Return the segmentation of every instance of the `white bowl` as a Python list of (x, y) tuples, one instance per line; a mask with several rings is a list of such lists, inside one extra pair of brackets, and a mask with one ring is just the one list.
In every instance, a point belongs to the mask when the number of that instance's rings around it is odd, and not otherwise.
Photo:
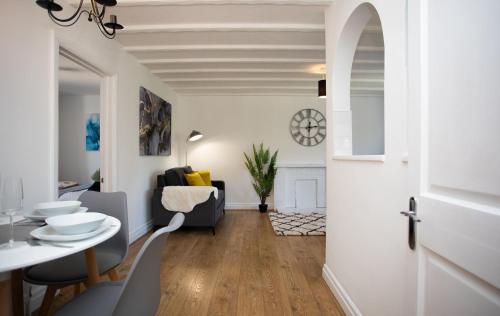
[(86, 213), (81, 213), (61, 215), (52, 217), (46, 219), (46, 223), (58, 233), (65, 235), (69, 235), (82, 234), (87, 233), (96, 229), (102, 224), (107, 217), (107, 215), (101, 213), (91, 212)]
[(51, 202), (37, 203), (33, 208), (41, 214), (46, 216), (50, 216), (66, 214), (72, 213), (78, 211), (81, 204), (81, 201), (55, 201)]

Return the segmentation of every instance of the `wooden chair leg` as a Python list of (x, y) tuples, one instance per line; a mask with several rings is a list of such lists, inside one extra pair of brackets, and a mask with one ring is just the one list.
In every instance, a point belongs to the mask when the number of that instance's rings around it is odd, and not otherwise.
[(88, 281), (89, 280), (87, 280), (83, 282), (83, 285), (85, 289), (87, 289), (91, 286)]
[(111, 281), (119, 281), (120, 279), (120, 275), (116, 267), (108, 271), (108, 277), (109, 277)]
[(80, 294), (81, 290), (80, 283), (78, 283), (74, 285), (73, 293), (75, 297)]
[(41, 316), (47, 316), (51, 306), (54, 299), (55, 294), (57, 290), (57, 287), (53, 286), (48, 286), (44, 296), (43, 301), (40, 308), (39, 307), (38, 315)]

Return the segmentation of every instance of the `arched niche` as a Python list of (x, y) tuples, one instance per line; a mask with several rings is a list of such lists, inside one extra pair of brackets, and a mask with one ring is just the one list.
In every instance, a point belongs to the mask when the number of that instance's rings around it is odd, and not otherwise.
[(332, 70), (332, 77), (333, 133), (333, 156), (376, 156), (385, 155), (384, 124), (384, 44), (382, 27), (379, 16), (375, 8), (370, 3), (363, 3), (356, 8), (346, 22), (339, 38)]

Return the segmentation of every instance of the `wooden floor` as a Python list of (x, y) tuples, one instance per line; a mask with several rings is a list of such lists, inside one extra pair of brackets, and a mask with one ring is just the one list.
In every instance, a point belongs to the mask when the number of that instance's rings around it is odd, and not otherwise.
[[(274, 233), (266, 213), (261, 215), (258, 211), (234, 210), (226, 212), (216, 228), (216, 236), (208, 229), (182, 229), (171, 234), (168, 239), (161, 272), (162, 296), (157, 315), (344, 315), (335, 299), (322, 278), (321, 271), (325, 255), (325, 238), (321, 236), (309, 237), (277, 237)], [(131, 245), (128, 257), (120, 269), (123, 275), (127, 273), (134, 258), (147, 237), (147, 235)], [(54, 308), (61, 306), (71, 297), (69, 290), (65, 290), (56, 299)]]

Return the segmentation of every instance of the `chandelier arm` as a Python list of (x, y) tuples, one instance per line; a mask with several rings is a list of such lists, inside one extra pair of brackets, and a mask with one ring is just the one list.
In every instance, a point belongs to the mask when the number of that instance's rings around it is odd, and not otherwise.
[(91, 4), (91, 8), (87, 10), (88, 9), (83, 9), (83, 4), (84, 0), (80, 0), (78, 7), (74, 13), (70, 17), (66, 18), (60, 18), (54, 15), (52, 11), (49, 6), (47, 10), (49, 17), (56, 25), (64, 27), (68, 27), (73, 25), (78, 22), (81, 17), (84, 13), (88, 15), (88, 21), (92, 21), (94, 19), (100, 32), (108, 39), (112, 39), (116, 37), (116, 26), (120, 29), (123, 28), (121, 25), (117, 24), (115, 16), (110, 16), (114, 19), (109, 23), (113, 31), (110, 32), (103, 21), (106, 13), (106, 5), (103, 5), (100, 11), (96, 0), (90, 0)]
[(91, 4), (94, 17), (102, 20), (103, 16), (104, 17), (106, 6), (104, 5), (102, 5), (102, 11), (99, 11), (99, 7), (95, 0), (91, 0)]
[(99, 15), (99, 19), (102, 20), (104, 17), (106, 9), (106, 6), (103, 6), (102, 10)]
[(78, 22), (78, 21), (83, 13), (86, 13), (90, 15), (90, 12), (86, 10), (83, 10), (79, 12), (78, 17), (71, 22), (72, 23), (64, 24), (62, 23), (51, 15), (49, 13), (49, 16), (55, 24), (56, 24), (63, 27), (68, 27), (73, 25)]
[(95, 21), (99, 29), (104, 36), (110, 39), (112, 39), (114, 38), (116, 34), (116, 30), (114, 28), (112, 32), (108, 32), (108, 31), (104, 25), (103, 26), (102, 20), (95, 19), (97, 20)]
[(104, 5), (102, 5), (102, 11), (99, 11), (99, 6), (96, 2), (95, 0), (91, 0), (92, 10), (94, 14), (94, 18), (101, 20), (103, 19), (105, 14), (106, 8), (106, 6)]
[[(78, 16), (77, 21), (81, 15), (81, 9), (83, 5), (83, 0), (80, 0), (79, 6), (73, 15), (67, 18), (59, 18), (52, 13), (52, 10), (48, 9), (47, 10), (49, 14), (49, 15), (54, 22), (56, 21), (61, 22), (69, 22)], [(75, 23), (71, 24), (72, 25)]]

